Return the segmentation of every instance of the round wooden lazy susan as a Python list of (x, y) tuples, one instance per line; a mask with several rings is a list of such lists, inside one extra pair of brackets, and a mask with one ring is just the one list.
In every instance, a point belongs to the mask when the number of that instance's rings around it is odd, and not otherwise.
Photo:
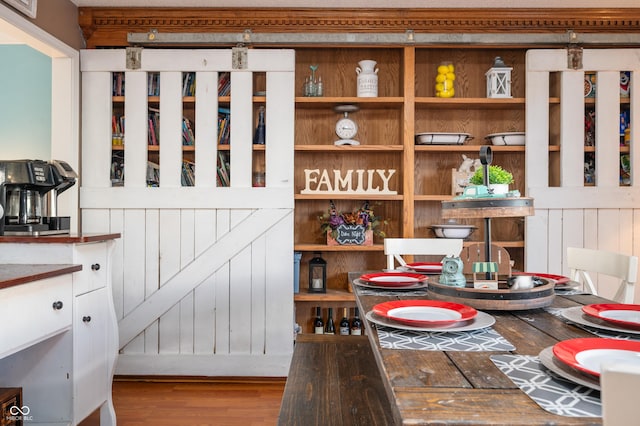
[(466, 287), (457, 287), (440, 284), (437, 276), (429, 280), (428, 285), (429, 294), (432, 299), (439, 300), (450, 301), (464, 304), (480, 310), (525, 310), (539, 308), (548, 306), (553, 302), (555, 295), (555, 281), (540, 278), (545, 284), (526, 290), (512, 290), (506, 287), (506, 283), (500, 282), (498, 290), (490, 289), (479, 289), (473, 288), (473, 282), (467, 282)]

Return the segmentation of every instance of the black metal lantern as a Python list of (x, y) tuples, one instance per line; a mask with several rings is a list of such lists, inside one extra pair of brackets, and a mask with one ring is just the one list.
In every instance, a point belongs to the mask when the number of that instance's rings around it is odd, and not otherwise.
[(319, 252), (316, 252), (313, 258), (309, 262), (308, 266), (309, 270), (309, 293), (326, 293), (326, 272), (327, 262), (321, 257)]

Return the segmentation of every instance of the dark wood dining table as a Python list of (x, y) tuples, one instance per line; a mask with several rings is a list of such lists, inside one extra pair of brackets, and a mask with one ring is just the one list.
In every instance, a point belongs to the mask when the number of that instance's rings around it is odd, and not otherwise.
[[(544, 349), (566, 339), (596, 336), (549, 312), (543, 308), (529, 310), (507, 311), (484, 311), (495, 317), (493, 328), (517, 349), (509, 352), (417, 350), (407, 349), (388, 349), (382, 348), (373, 322), (365, 321), (366, 330), (393, 412), (394, 425), (503, 425), (507, 426), (530, 425), (602, 425), (602, 418), (562, 416), (545, 411), (495, 366), (490, 357), (495, 354), (537, 355)], [(376, 304), (392, 300), (415, 299), (429, 299), (428, 292), (422, 296), (408, 295), (403, 292), (386, 292), (381, 296), (356, 285), (352, 285), (357, 305), (363, 315), (371, 310)], [(589, 294), (571, 295), (556, 294), (550, 307), (565, 308), (581, 305), (611, 302), (605, 299)], [(352, 282), (361, 273), (349, 273)]]

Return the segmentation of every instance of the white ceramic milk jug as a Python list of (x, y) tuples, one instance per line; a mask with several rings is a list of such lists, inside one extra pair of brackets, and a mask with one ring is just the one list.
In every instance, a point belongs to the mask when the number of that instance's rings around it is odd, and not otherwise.
[(373, 60), (363, 60), (358, 63), (360, 67), (356, 67), (357, 79), (357, 97), (378, 97), (378, 77), (377, 75), (378, 69), (374, 67), (376, 66), (377, 62)]

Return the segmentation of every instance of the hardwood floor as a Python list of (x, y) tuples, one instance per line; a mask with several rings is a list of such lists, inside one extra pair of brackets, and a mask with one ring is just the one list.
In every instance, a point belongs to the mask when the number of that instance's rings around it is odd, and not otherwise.
[[(246, 378), (200, 379), (186, 380), (182, 378), (157, 380), (116, 378), (113, 384), (113, 396), (118, 426), (138, 426), (142, 425), (173, 426), (181, 425), (220, 426), (233, 426), (238, 425), (247, 426), (276, 425), (286, 378)], [(95, 412), (81, 423), (80, 426), (99, 426), (99, 413)]]

